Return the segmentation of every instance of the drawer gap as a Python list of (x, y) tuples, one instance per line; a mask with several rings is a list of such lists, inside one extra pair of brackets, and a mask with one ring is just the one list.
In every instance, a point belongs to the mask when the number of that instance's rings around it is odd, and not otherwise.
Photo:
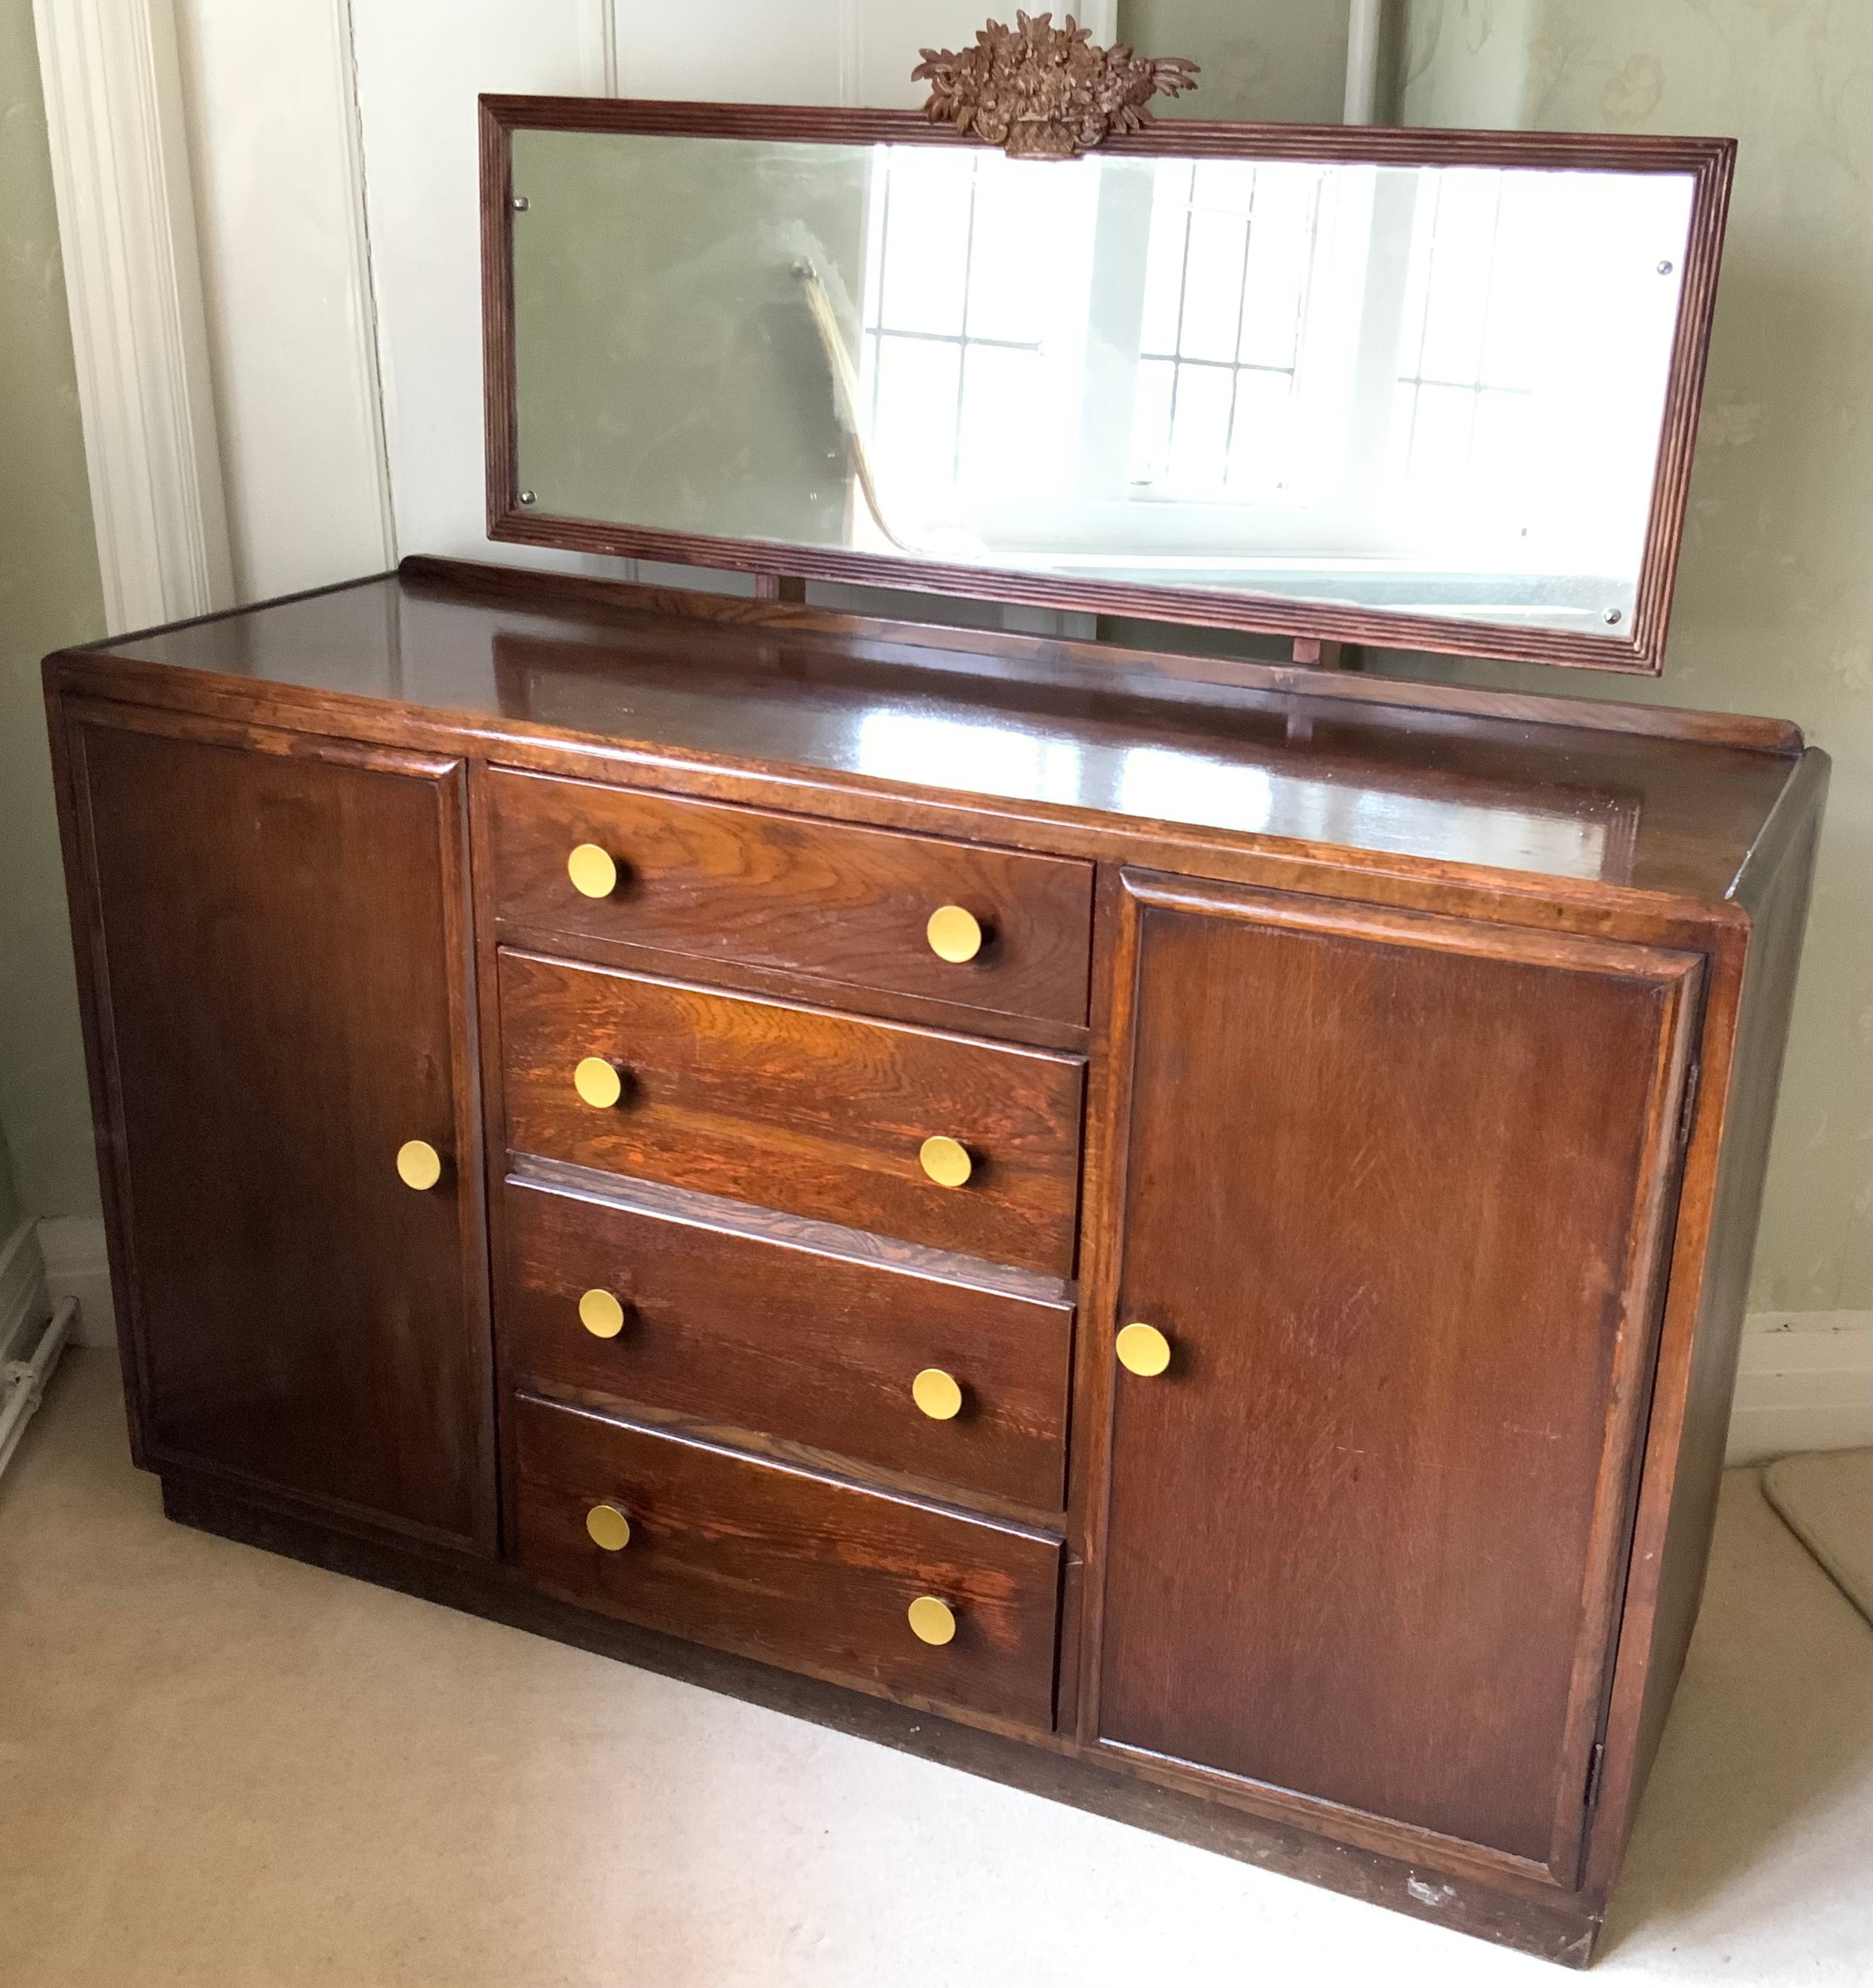
[(833, 1256), (879, 1269), (1040, 1303), (1073, 1307), (1078, 1294), (1076, 1281), (867, 1231), (759, 1207), (732, 1199), (626, 1176), (529, 1154), (510, 1153), (507, 1180), (516, 1185), (539, 1186), (590, 1202), (712, 1229), (725, 1229), (779, 1246)]

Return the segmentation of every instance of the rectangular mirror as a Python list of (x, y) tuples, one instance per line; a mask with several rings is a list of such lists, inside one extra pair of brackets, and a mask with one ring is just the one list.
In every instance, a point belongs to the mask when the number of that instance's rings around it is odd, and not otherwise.
[(1334, 639), (1655, 672), (1662, 657), (1732, 151), (1728, 142), (1166, 123), (1074, 161), (1014, 161), (908, 114), (485, 99), (490, 533), (496, 538)]

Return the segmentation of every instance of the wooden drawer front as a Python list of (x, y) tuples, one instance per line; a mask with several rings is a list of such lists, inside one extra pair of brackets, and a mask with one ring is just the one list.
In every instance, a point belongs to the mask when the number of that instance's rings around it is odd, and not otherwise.
[[(629, 942), (1076, 1025), (1087, 1019), (1092, 866), (1084, 863), (513, 772), (495, 771), (489, 776), (499, 915), (528, 928)], [(950, 904), (971, 912), (987, 935), (975, 959), (954, 964), (932, 952), (925, 929), (932, 911)], [(614, 858), (619, 880), (610, 896), (595, 900), (574, 888), (566, 867), (572, 850), (593, 844)]]
[[(715, 1419), (881, 1466), (1053, 1510), (1062, 1505), (1072, 1306), (1065, 1301), (970, 1287), (910, 1270), (724, 1229), (698, 1219), (640, 1210), (511, 1181), (506, 1188), (508, 1292), (501, 1323), (512, 1371), (531, 1380)], [(962, 1389), (962, 1408), (948, 1420), (928, 1416), (912, 1398), (913, 1380), (929, 1368), (949, 1374)], [(580, 1322), (580, 1299), (593, 1290), (611, 1293), (624, 1310), (624, 1324), (612, 1337), (597, 1337)]]
[[(770, 1207), (1061, 1276), (1071, 1273), (1084, 1063), (1078, 1057), (999, 1045), (504, 951), (500, 977), (509, 1144), (519, 1150)], [(958, 1140), (972, 1155), (972, 1178), (959, 1188), (936, 1185), (923, 1171), (919, 1151), (931, 1134)], [(576, 1068), (586, 1058), (610, 1061), (624, 1077), (622, 1096), (606, 1109), (588, 1105), (573, 1087)]]
[[(1049, 1537), (927, 1507), (765, 1462), (520, 1397), (515, 1401), (520, 1564), (540, 1585), (573, 1601), (658, 1628), (900, 1696), (962, 1706), (1043, 1729), (1051, 1725), (1060, 1542)], [(934, 1595), (954, 1611), (955, 1635), (941, 1647), (921, 1641), (907, 1619), (911, 1603)], [(613, 1552), (593, 1543), (587, 1516), (601, 1502), (615, 1506), (630, 1522), (629, 1543)]]

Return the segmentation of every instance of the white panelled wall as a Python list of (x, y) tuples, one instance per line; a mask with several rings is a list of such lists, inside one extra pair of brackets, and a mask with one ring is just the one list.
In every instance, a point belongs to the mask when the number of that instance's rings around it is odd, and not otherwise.
[(247, 602), (388, 568), (396, 558), (377, 383), (370, 282), (353, 106), (347, 0), (176, 0), (179, 43), (235, 592)]
[[(475, 98), (485, 91), (904, 106), (922, 100), (909, 76), (923, 44), (967, 42), (987, 13), (978, 0), (174, 0), (237, 594), (252, 600), (383, 569), (412, 551), (485, 556)], [(619, 573), (621, 565), (506, 546), (501, 558)], [(1080, 10), (1097, 36), (1110, 39), (1115, 0)]]
[[(411, 552), (485, 557), (475, 96), (482, 92), (598, 94), (881, 106), (919, 103), (910, 74), (923, 45), (965, 46), (992, 10), (989, 0), (35, 0), (74, 322), (97, 407), (85, 407), (102, 547), (125, 574), (123, 619), (187, 582), (206, 604), (220, 595), (213, 546), (224, 501), (235, 597), (252, 601), (385, 569)], [(1752, 1318), (1731, 1440), (1733, 1456), (1873, 1440), (1873, 1334), (1864, 1314)], [(56, 1239), (55, 1286), (86, 1293), (97, 1330), (108, 1329), (100, 1227), (85, 1222)], [(627, 573), (629, 565), (508, 546), (499, 559)], [(1116, 39), (1116, 0), (1085, 0), (1071, 9), (1101, 42)], [(177, 201), (176, 129), (185, 129), (195, 239)], [(164, 167), (140, 205), (132, 164), (146, 151)], [(205, 340), (213, 407), (190, 386)], [(127, 302), (104, 279), (126, 266), (142, 285)], [(154, 472), (193, 462), (199, 490)], [(186, 292), (198, 256), (201, 313)], [(120, 455), (137, 473), (109, 474)]]

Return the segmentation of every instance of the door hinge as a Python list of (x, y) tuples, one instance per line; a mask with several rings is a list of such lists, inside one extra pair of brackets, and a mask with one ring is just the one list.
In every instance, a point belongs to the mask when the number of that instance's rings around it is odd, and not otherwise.
[(1695, 1117), (1699, 1093), (1701, 1064), (1694, 1061), (1688, 1066), (1685, 1076), (1676, 1133), (1677, 1144), (1682, 1148), (1689, 1143)]
[(1604, 1742), (1596, 1742), (1591, 1750), (1583, 1800), (1584, 1809), (1591, 1815), (1596, 1804), (1601, 1780), (1605, 1748)]

